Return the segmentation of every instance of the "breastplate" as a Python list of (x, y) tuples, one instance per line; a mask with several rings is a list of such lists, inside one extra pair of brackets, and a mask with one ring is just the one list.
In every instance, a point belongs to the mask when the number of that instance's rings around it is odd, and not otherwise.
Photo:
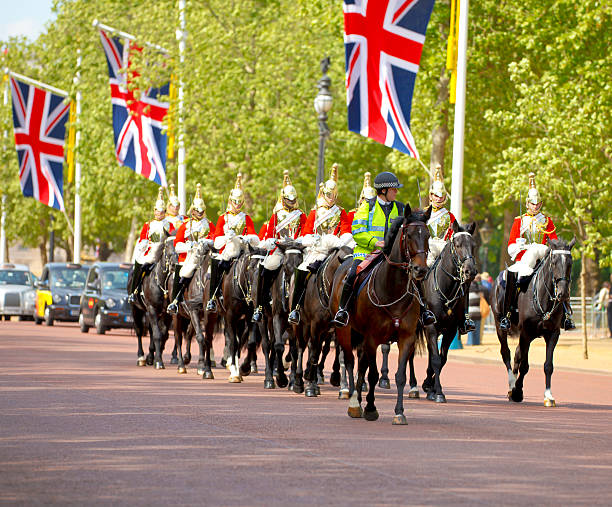
[(427, 223), (431, 237), (435, 239), (443, 239), (450, 225), (450, 214), (448, 210), (443, 207), (434, 217), (430, 219)]
[(208, 235), (210, 229), (208, 220), (204, 218), (203, 220), (197, 221), (191, 220), (188, 228), (186, 236), (192, 241), (197, 241), (204, 238)]
[[(340, 221), (340, 212), (331, 215), (319, 224), (318, 228), (321, 230), (322, 234), (333, 234), (335, 229)], [(325, 216), (329, 212), (329, 208), (323, 206), (319, 206), (316, 211), (316, 222), (321, 217)]]
[[(300, 215), (296, 213), (296, 218), (294, 219), (280, 231), (277, 229), (276, 233), (277, 237), (281, 238), (288, 237), (294, 237), (300, 223)], [(289, 215), (293, 211), (288, 211), (283, 208), (276, 212), (277, 226), (283, 222)]]
[(533, 216), (527, 214), (522, 217), (521, 226), (521, 236), (529, 243), (542, 243), (544, 236), (543, 230), (544, 232), (546, 230), (547, 220), (545, 216), (541, 213), (537, 214), (539, 215)]
[(231, 229), (237, 235), (242, 234), (246, 224), (246, 216), (244, 212), (241, 212), (235, 215), (227, 212), (225, 216), (224, 234), (227, 234)]

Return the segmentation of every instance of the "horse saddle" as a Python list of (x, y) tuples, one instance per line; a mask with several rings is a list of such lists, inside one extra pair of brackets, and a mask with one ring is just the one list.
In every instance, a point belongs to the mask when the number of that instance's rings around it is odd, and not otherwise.
[(368, 255), (357, 267), (356, 271), (357, 275), (353, 284), (353, 288), (356, 289), (358, 294), (369, 278), (373, 271), (376, 265), (378, 265), (384, 258), (382, 254), (382, 251), (378, 250)]

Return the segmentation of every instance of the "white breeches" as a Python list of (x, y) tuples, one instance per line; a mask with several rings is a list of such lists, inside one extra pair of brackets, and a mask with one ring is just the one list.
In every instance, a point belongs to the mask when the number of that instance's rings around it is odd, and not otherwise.
[(273, 271), (277, 269), (281, 266), (284, 256), (282, 252), (278, 248), (267, 256), (264, 260), (262, 264), (265, 269)]
[(427, 259), (427, 265), (428, 267), (432, 266), (435, 261), (439, 256), (444, 248), (446, 244), (445, 240), (441, 239), (429, 238), (429, 251)]
[(239, 236), (234, 236), (225, 243), (225, 247), (222, 252), (219, 256), (219, 259), (223, 261), (228, 261), (235, 258), (239, 256), (241, 252), (242, 244), (241, 240)]
[(160, 255), (163, 244), (162, 242), (150, 243), (146, 241), (142, 241), (137, 244), (135, 248), (133, 257), (135, 261), (142, 265), (151, 264), (157, 261)]
[(185, 278), (191, 278), (193, 275), (199, 263), (199, 248), (193, 246), (188, 252), (186, 257), (179, 272), (179, 276)]
[(541, 260), (546, 254), (548, 250), (548, 246), (541, 244), (531, 243), (527, 248), (521, 259), (507, 269), (517, 273), (519, 277), (531, 275), (538, 260)]
[[(317, 261), (322, 261), (328, 256), (330, 251), (335, 248), (339, 248), (345, 246), (354, 247), (355, 243), (352, 237), (352, 235), (347, 233), (339, 237), (332, 234), (326, 234), (322, 236), (308, 246), (305, 257), (302, 262), (297, 268), (303, 271), (307, 271), (309, 265)], [(303, 244), (308, 244), (308, 235), (304, 239)]]

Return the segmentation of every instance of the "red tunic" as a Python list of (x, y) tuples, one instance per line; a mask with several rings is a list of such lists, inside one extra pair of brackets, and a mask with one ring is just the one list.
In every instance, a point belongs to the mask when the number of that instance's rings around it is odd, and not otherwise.
[[(144, 240), (150, 241), (150, 237), (149, 237), (151, 233), (150, 228), (150, 222), (146, 222), (143, 226), (139, 237), (139, 241)], [(168, 221), (168, 226), (167, 230), (170, 235), (174, 234), (175, 229), (174, 225)], [(145, 256), (150, 250), (150, 242), (144, 254)]]
[[(523, 237), (521, 234), (521, 225), (523, 216), (529, 216), (526, 214), (515, 218), (512, 226), (508, 243), (508, 246), (516, 243), (516, 241), (519, 237)], [(541, 233), (542, 237), (540, 241), (536, 241), (537, 243), (546, 244), (549, 238), (552, 239), (558, 239), (552, 219), (550, 217), (546, 217), (546, 222), (545, 231), (552, 231), (548, 234)], [(519, 261), (525, 253), (525, 249), (517, 254), (515, 261)], [(530, 242), (529, 238), (526, 238), (528, 243)]]
[(259, 231), (258, 236), (260, 240), (263, 240), (265, 237), (267, 230), (267, 222), (264, 222)]
[[(190, 225), (193, 219), (187, 219), (179, 228), (176, 234), (174, 241), (174, 246), (176, 247), (178, 243), (183, 243), (187, 241), (191, 241), (191, 229)], [(214, 239), (215, 227), (213, 223), (208, 221), (209, 229), (206, 239)], [(188, 253), (184, 252), (179, 254), (179, 264), (185, 261), (187, 254)]]
[[(340, 208), (341, 210), (339, 223), (335, 228), (333, 234), (339, 237), (340, 236), (345, 233), (351, 233), (352, 225), (352, 216), (349, 217), (344, 208)], [(316, 221), (316, 209), (312, 209), (307, 218), (301, 233), (301, 236), (303, 236), (316, 233), (314, 225)]]
[[(214, 228), (216, 232), (215, 233), (215, 238), (217, 237), (226, 235), (225, 226), (225, 218), (226, 214), (225, 213), (220, 216), (216, 225)], [(245, 214), (245, 225), (240, 235), (256, 234), (254, 228), (254, 224), (251, 218), (248, 214)]]
[[(269, 220), (266, 232), (264, 239), (269, 239), (271, 238), (280, 239), (280, 235), (276, 233), (277, 219), (277, 215), (278, 214), (274, 213)], [(306, 221), (306, 216), (302, 211), (299, 220), (299, 226), (297, 227), (293, 237), (293, 239), (297, 239), (300, 235)]]

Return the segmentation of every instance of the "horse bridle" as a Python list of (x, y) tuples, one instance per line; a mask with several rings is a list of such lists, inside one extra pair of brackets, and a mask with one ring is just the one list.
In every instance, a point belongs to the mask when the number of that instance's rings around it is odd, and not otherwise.
[(402, 224), (399, 231), (400, 237), (400, 250), (404, 256), (408, 258), (408, 262), (398, 261), (400, 262), (394, 261), (390, 258), (390, 254), (388, 255), (383, 251), (386, 262), (393, 266), (401, 268), (408, 272), (413, 266), (413, 258), (421, 254), (427, 255), (428, 250), (418, 250), (412, 253), (410, 252), (410, 248), (405, 246), (407, 231), (407, 227), (418, 227), (427, 230), (427, 225), (423, 222), (415, 221), (407, 224)]
[[(534, 277), (533, 300), (534, 309), (543, 319), (545, 321), (549, 319), (562, 301), (558, 298), (558, 283), (565, 280), (569, 284), (571, 284), (571, 271), (569, 277), (564, 276), (557, 278), (554, 277), (552, 271), (552, 261), (549, 265), (549, 270), (553, 284), (553, 289), (554, 295), (550, 293), (547, 285), (545, 283), (545, 287), (549, 301), (553, 301), (553, 306), (550, 311), (545, 312), (539, 300), (537, 286), (537, 279), (542, 269), (538, 270)], [(570, 250), (550, 250), (542, 261), (541, 267), (543, 268), (545, 261), (549, 259), (553, 255), (571, 255)]]
[(459, 257), (454, 241), (455, 237), (462, 235), (467, 235), (471, 237), (471, 234), (465, 231), (461, 231), (453, 234), (450, 240), (450, 244), (451, 258), (456, 267), (459, 269), (459, 278), (456, 278), (451, 275), (447, 273), (447, 274), (462, 284), (464, 284), (466, 280), (465, 278), (464, 267), (465, 262), (470, 259), (474, 259), (474, 255), (467, 255), (463, 258)]

